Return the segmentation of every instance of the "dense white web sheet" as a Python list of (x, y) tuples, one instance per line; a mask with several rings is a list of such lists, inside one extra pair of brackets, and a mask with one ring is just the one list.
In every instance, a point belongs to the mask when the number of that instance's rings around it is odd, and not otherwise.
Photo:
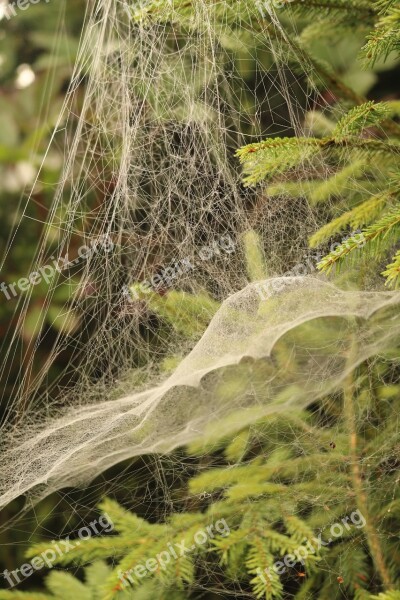
[[(69, 485), (83, 484), (117, 462), (141, 454), (167, 451), (210, 434), (216, 436), (227, 435), (274, 410), (285, 411), (305, 406), (339, 387), (347, 373), (365, 360), (394, 347), (399, 338), (400, 323), (398, 317), (400, 293), (342, 291), (332, 285), (314, 278), (301, 277), (293, 278), (286, 277), (251, 284), (224, 302), (200, 340), (171, 376), (157, 386), (120, 399), (68, 410), (65, 414), (40, 429), (34, 425), (8, 441), (9, 448), (2, 457), (1, 480), (7, 482), (0, 498), (2, 506), (21, 494), (34, 490), (39, 496)], [(275, 358), (277, 344), (284, 344), (297, 368), (289, 370)]]

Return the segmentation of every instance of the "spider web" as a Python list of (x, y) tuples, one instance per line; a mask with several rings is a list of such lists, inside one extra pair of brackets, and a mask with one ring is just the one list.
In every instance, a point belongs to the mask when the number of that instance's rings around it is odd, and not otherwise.
[[(397, 344), (400, 329), (395, 317), (400, 295), (391, 292), (342, 290), (316, 277), (280, 277), (287, 270), (304, 262), (308, 237), (318, 226), (320, 217), (301, 197), (296, 202), (284, 195), (270, 199), (263, 189), (245, 187), (234, 152), (241, 146), (274, 135), (306, 135), (318, 109), (320, 118), (328, 108), (321, 98), (321, 82), (303, 56), (294, 66), (294, 51), (278, 10), (266, 5), (264, 17), (255, 2), (150, 2), (133, 5), (101, 0), (88, 13), (75, 72), (52, 142), (65, 147), (64, 170), (31, 271), (52, 263), (52, 256), (76, 258), (79, 244), (97, 248), (89, 257), (52, 278), (39, 322), (43, 324), (59, 287), (69, 282), (75, 291), (61, 313), (63, 325), (48, 362), (32, 376), (37, 347), (34, 342), (21, 383), (17, 385), (3, 425), (4, 437), (1, 465), (1, 506), (26, 493), (33, 502), (66, 486), (84, 486), (113, 465), (132, 457), (156, 452), (165, 453), (195, 440), (230, 434), (272, 412), (306, 406), (338, 389), (351, 369)], [(145, 292), (138, 300), (126, 287), (154, 278), (164, 268), (186, 260), (192, 267), (173, 279), (172, 287), (178, 291), (172, 310), (178, 320), (187, 314), (187, 298), (204, 294), (212, 303), (190, 315), (190, 327), (197, 325), (196, 335), (189, 338), (161, 324)], [(249, 281), (249, 265), (242, 239), (249, 230), (258, 233), (266, 270), (259, 282)], [(72, 357), (57, 383), (47, 381), (48, 366), (65, 351)], [(280, 347), (293, 349), (298, 370), (289, 372), (275, 359)], [(29, 293), (19, 303), (17, 338), (29, 308)], [(319, 178), (331, 175), (331, 165), (318, 164)], [(254, 376), (254, 364), (263, 365), (263, 381)], [(168, 373), (165, 359), (172, 356), (178, 366)], [(288, 16), (286, 26), (296, 32), (297, 20)], [(162, 301), (168, 290), (159, 285), (155, 292)], [(350, 340), (357, 339), (356, 352), (349, 357)], [(230, 239), (229, 253), (220, 242)], [(302, 170), (313, 172), (305, 159)]]

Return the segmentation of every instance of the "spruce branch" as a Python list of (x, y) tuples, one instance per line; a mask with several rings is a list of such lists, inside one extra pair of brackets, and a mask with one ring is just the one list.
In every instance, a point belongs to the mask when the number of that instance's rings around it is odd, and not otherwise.
[(385, 270), (381, 273), (386, 279), (386, 285), (396, 287), (398, 287), (400, 280), (400, 250), (394, 255), (392, 263), (388, 264)]
[[(53, 571), (45, 578), (45, 587), (48, 593), (41, 593), (32, 591), (6, 590), (0, 590), (0, 600), (105, 600), (103, 589), (104, 582), (111, 572), (111, 568), (103, 561), (97, 561), (84, 568), (84, 583), (70, 573), (59, 571)], [(134, 600), (129, 590), (121, 593), (117, 596), (121, 600)], [(154, 595), (150, 598), (154, 600)]]
[(300, 180), (298, 181), (285, 181), (273, 183), (266, 187), (265, 192), (269, 197), (276, 197), (283, 196), (295, 199), (303, 196), (309, 198), (317, 186), (318, 188), (321, 182), (317, 181), (307, 180), (304, 181)]
[(398, 4), (399, 4), (399, 0), (375, 0), (375, 9), (376, 9), (378, 13), (383, 14), (387, 12), (393, 5)]
[(372, 197), (362, 203), (351, 210), (344, 213), (337, 218), (329, 222), (312, 235), (309, 241), (309, 247), (314, 248), (329, 240), (335, 235), (348, 227), (355, 229), (367, 225), (379, 217), (385, 207), (392, 199), (392, 195), (383, 193)]
[(361, 51), (361, 55), (370, 67), (374, 66), (378, 59), (382, 58), (386, 60), (392, 51), (399, 51), (400, 47), (400, 8), (397, 2), (386, 2), (380, 4), (381, 8), (381, 16), (375, 26), (375, 30), (368, 36), (367, 41)]
[[(334, 196), (344, 195), (344, 193), (354, 189), (355, 181), (356, 180), (365, 174), (369, 166), (366, 160), (354, 160), (330, 177), (329, 177), (321, 183), (317, 181), (314, 182), (314, 187), (310, 187), (310, 191), (308, 195), (309, 201), (314, 205), (330, 200)], [(365, 191), (365, 181), (362, 186)]]
[[(85, 588), (96, 589), (96, 577), (102, 589), (89, 600), (183, 600), (197, 582), (198, 572), (211, 572), (219, 558), (218, 582), (224, 577), (227, 584), (242, 582), (251, 586), (255, 597), (276, 600), (284, 597), (285, 579), (272, 569), (275, 561), (303, 546), (305, 540), (314, 540), (316, 528), (323, 530), (354, 508), (354, 456), (349, 453), (348, 419), (344, 427), (341, 420), (332, 427), (319, 427), (309, 413), (299, 411), (296, 415), (271, 415), (239, 432), (240, 441), (236, 451), (230, 450), (233, 459), (236, 452), (240, 463), (204, 470), (204, 465), (188, 483), (191, 498), (207, 490), (214, 499), (202, 512), (177, 512), (164, 523), (151, 523), (139, 518), (112, 501), (105, 499), (99, 508), (107, 513), (114, 524), (117, 533), (107, 536), (109, 544), (107, 558), (113, 558), (115, 569), (102, 565), (108, 571), (103, 575), (85, 573)], [(165, 569), (158, 569), (146, 579), (135, 581), (133, 586), (122, 586), (120, 574), (140, 563), (153, 559), (169, 545), (185, 539), (187, 549), (193, 542), (196, 531), (204, 530), (223, 516), (231, 529), (228, 536), (217, 535), (188, 555), (172, 559)], [(345, 573), (351, 590), (356, 583), (358, 571), (371, 576), (370, 562), (365, 563), (363, 552), (359, 547), (361, 531), (350, 529), (322, 554), (336, 565), (348, 548), (355, 548), (356, 558)], [(321, 555), (317, 552), (306, 557), (301, 568), (307, 575), (296, 597), (304, 600), (323, 589), (326, 598), (333, 594), (331, 579), (325, 568), (320, 568)], [(100, 544), (102, 538), (82, 540), (76, 555), (67, 554), (68, 562), (81, 564), (90, 559), (86, 546), (94, 541)], [(382, 447), (382, 431), (368, 448), (368, 454), (372, 456)], [(66, 575), (64, 587), (73, 590), (83, 584)], [(379, 498), (372, 503), (368, 497), (370, 513), (380, 518), (374, 507), (383, 508)], [(0, 598), (6, 600), (19, 599), (13, 590)], [(360, 471), (360, 453), (366, 449), (357, 446), (357, 463)], [(385, 562), (391, 554), (385, 546), (382, 550)], [(328, 447), (334, 431), (335, 451)], [(38, 600), (50, 600), (55, 596), (44, 594)], [(20, 600), (36, 600), (33, 595), (25, 595)], [(389, 417), (389, 430), (394, 419)], [(359, 384), (353, 380), (352, 388)], [(252, 499), (244, 503), (244, 497)], [(217, 454), (221, 460), (220, 447)], [(62, 600), (70, 597), (64, 594)]]
[(283, 519), (285, 526), (287, 530), (297, 543), (303, 543), (305, 540), (314, 541), (316, 540), (314, 532), (311, 529), (303, 520), (294, 515), (283, 515)]
[(329, 12), (338, 10), (348, 12), (354, 14), (364, 13), (372, 16), (376, 14), (377, 8), (362, 0), (357, 1), (351, 0), (282, 0), (283, 8), (286, 4), (291, 7), (303, 6), (307, 9), (317, 8), (319, 13), (321, 9), (325, 9)]
[(350, 467), (354, 491), (357, 503), (357, 507), (365, 519), (365, 530), (369, 549), (377, 571), (385, 588), (389, 591), (393, 586), (389, 572), (386, 565), (383, 551), (381, 546), (380, 537), (376, 529), (373, 516), (369, 511), (368, 500), (364, 487), (362, 474), (360, 466), (360, 459), (358, 449), (357, 419), (355, 393), (355, 383), (353, 367), (355, 354), (357, 350), (357, 341), (352, 336), (348, 356), (348, 362), (351, 367), (344, 381), (343, 389), (344, 414), (349, 440)]
[(336, 142), (342, 142), (351, 136), (357, 136), (361, 134), (363, 130), (369, 127), (377, 125), (389, 117), (389, 109), (386, 103), (376, 103), (371, 100), (353, 108), (339, 121), (334, 130), (332, 136)]
[[(326, 84), (329, 89), (341, 99), (349, 102), (354, 105), (362, 105), (367, 103), (367, 99), (361, 95), (358, 94), (344, 83), (326, 64), (315, 57), (306, 49), (299, 39), (295, 42), (284, 30), (275, 29), (274, 35), (281, 44), (285, 44), (291, 49), (295, 62), (310, 66), (310, 72), (319, 75)], [(382, 121), (381, 127), (391, 135), (396, 136), (400, 136), (400, 127), (396, 122), (389, 118)]]
[(368, 600), (400, 600), (400, 590), (397, 591), (393, 590), (394, 591), (384, 592), (377, 595), (370, 596)]
[(236, 151), (236, 155), (243, 166), (244, 172), (247, 176), (243, 180), (246, 186), (258, 183), (275, 175), (283, 173), (288, 170), (309, 159), (318, 153), (321, 146), (320, 141), (315, 138), (272, 138), (263, 142), (250, 144), (241, 148)]
[(373, 19), (377, 13), (377, 9), (369, 3), (365, 1), (343, 0), (280, 0), (281, 8), (287, 8), (296, 13), (304, 14), (308, 17), (315, 15), (320, 18), (327, 14), (330, 17), (336, 17), (340, 19), (339, 23), (348, 21), (353, 18), (356, 19), (363, 19), (363, 23), (364, 27), (373, 22)]
[(283, 586), (279, 576), (272, 568), (275, 561), (273, 556), (264, 540), (257, 538), (253, 538), (249, 552), (246, 561), (246, 567), (249, 574), (256, 576), (250, 580), (254, 595), (258, 599), (265, 598), (265, 600), (280, 600), (283, 596)]
[(152, 312), (157, 315), (181, 334), (188, 338), (202, 334), (213, 316), (221, 305), (216, 301), (206, 292), (199, 292), (195, 294), (172, 289), (162, 295), (157, 291), (152, 291), (147, 285), (147, 289), (143, 290), (143, 284), (135, 283), (130, 288), (133, 297), (140, 301), (144, 301)]
[(92, 600), (93, 597), (90, 589), (70, 573), (59, 571), (52, 571), (48, 576), (46, 582), (46, 586), (55, 598), (63, 598), (63, 600), (75, 600), (79, 597), (79, 600)]
[[(332, 566), (333, 572), (339, 573), (343, 578), (346, 591), (350, 592), (349, 598), (356, 599), (355, 591), (361, 589), (367, 593), (365, 588), (368, 587), (370, 560), (368, 555), (368, 551), (363, 542), (363, 536), (360, 535), (347, 541), (345, 541), (340, 545), (332, 549), (329, 555), (329, 561)], [(369, 600), (369, 594), (367, 594), (367, 600)]]
[(267, 270), (260, 236), (253, 230), (249, 230), (244, 233), (242, 238), (247, 272), (250, 281), (257, 281), (265, 279), (267, 276)]
[(321, 78), (331, 91), (337, 95), (341, 99), (346, 100), (355, 105), (362, 104), (367, 100), (349, 87), (324, 63), (311, 54), (304, 46), (299, 39), (295, 40), (284, 31), (276, 28), (274, 34), (276, 38), (282, 45), (286, 45), (292, 51), (293, 61), (298, 64), (306, 65), (310, 72), (316, 74)]
[(358, 158), (384, 155), (395, 156), (399, 154), (400, 146), (395, 143), (390, 143), (375, 139), (352, 137), (339, 141), (332, 137), (319, 138), (309, 137), (298, 137), (286, 138), (273, 138), (257, 143), (249, 144), (237, 150), (236, 155), (242, 164), (245, 176), (243, 180), (245, 185), (253, 185), (269, 179), (274, 176), (282, 174), (309, 161), (321, 153), (325, 153), (329, 156), (333, 153), (340, 153), (344, 149), (353, 151)]
[(371, 253), (376, 253), (379, 249), (380, 245), (383, 240), (390, 241), (400, 228), (400, 208), (396, 208), (373, 224), (366, 228), (362, 232), (347, 239), (334, 250), (326, 256), (318, 263), (317, 268), (322, 271), (329, 273), (334, 266), (338, 266), (348, 255), (362, 248), (365, 244)]
[(54, 596), (48, 594), (37, 592), (14, 591), (6, 590), (0, 590), (0, 600), (55, 600)]

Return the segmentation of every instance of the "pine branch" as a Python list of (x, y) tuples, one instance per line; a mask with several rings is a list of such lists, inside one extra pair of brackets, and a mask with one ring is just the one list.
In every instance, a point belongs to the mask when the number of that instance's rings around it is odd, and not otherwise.
[(142, 284), (136, 283), (129, 288), (133, 297), (138, 300), (146, 302), (149, 309), (169, 324), (179, 333), (188, 338), (202, 334), (208, 325), (211, 319), (221, 305), (204, 292), (200, 292), (193, 294), (173, 289), (162, 295), (156, 291), (148, 289), (142, 290)]
[(396, 591), (395, 590), (387, 592), (381, 593), (378, 595), (370, 596), (370, 600), (400, 600), (400, 590)]
[(381, 273), (386, 279), (386, 284), (389, 286), (398, 287), (400, 283), (400, 250), (394, 255), (392, 263), (388, 264), (385, 270)]
[(253, 185), (271, 178), (276, 175), (280, 175), (295, 167), (299, 168), (322, 152), (330, 154), (334, 152), (340, 152), (344, 149), (354, 151), (355, 155), (367, 157), (385, 155), (393, 156), (398, 154), (400, 150), (400, 145), (373, 139), (350, 138), (345, 140), (339, 141), (332, 137), (324, 138), (297, 138), (273, 138), (257, 143), (249, 144), (237, 150), (236, 154), (242, 165), (246, 176), (243, 180), (246, 186)]
[(332, 136), (336, 142), (342, 142), (352, 136), (359, 136), (366, 127), (376, 126), (389, 117), (389, 109), (386, 103), (376, 103), (372, 101), (369, 101), (353, 108), (339, 121), (334, 130)]
[(265, 262), (265, 259), (261, 243), (261, 237), (253, 230), (248, 230), (243, 235), (243, 242), (245, 258), (248, 276), (250, 281), (257, 281), (266, 279), (267, 275), (267, 270)]
[(249, 575), (256, 575), (250, 581), (254, 595), (258, 599), (265, 598), (265, 600), (280, 600), (283, 596), (283, 586), (279, 576), (272, 568), (274, 563), (274, 556), (269, 552), (268, 547), (263, 540), (256, 538), (252, 542), (246, 561), (246, 567)]
[(330, 200), (331, 197), (341, 195), (345, 192), (354, 189), (355, 184), (354, 180), (360, 178), (366, 171), (368, 164), (363, 160), (354, 160), (348, 165), (321, 183), (317, 182), (314, 188), (312, 188), (308, 196), (310, 202), (315, 205)]
[(378, 221), (364, 230), (362, 233), (354, 235), (341, 244), (318, 263), (317, 268), (322, 271), (329, 273), (333, 267), (340, 265), (347, 256), (362, 248), (366, 245), (370, 252), (375, 253), (379, 250), (380, 243), (385, 239), (389, 242), (396, 234), (400, 226), (400, 207), (384, 216)]
[(59, 598), (63, 598), (63, 600), (75, 600), (79, 597), (79, 600), (92, 600), (92, 594), (89, 588), (71, 574), (69, 573), (53, 570), (48, 576), (46, 582), (46, 586), (54, 597)]
[(381, 9), (381, 17), (378, 21), (373, 32), (368, 37), (368, 41), (362, 49), (361, 54), (365, 61), (370, 67), (374, 66), (378, 59), (387, 60), (390, 53), (394, 51), (398, 52), (400, 48), (400, 7), (395, 5), (399, 3), (397, 2), (388, 2), (380, 3)]
[[(375, 526), (373, 517), (370, 513), (368, 506), (368, 500), (364, 487), (362, 475), (360, 467), (360, 461), (358, 445), (357, 420), (356, 407), (354, 395), (354, 373), (350, 372), (345, 379), (343, 387), (343, 397), (345, 421), (349, 437), (349, 449), (351, 460), (351, 470), (353, 485), (357, 503), (357, 508), (364, 517), (367, 542), (376, 568), (382, 582), (387, 590), (393, 589), (393, 586), (389, 571), (386, 565), (379, 534)], [(348, 358), (349, 364), (353, 364), (353, 356), (356, 351), (356, 347), (357, 341), (352, 339)]]
[(392, 199), (391, 194), (382, 194), (370, 198), (351, 210), (344, 213), (337, 218), (329, 222), (312, 235), (309, 241), (309, 247), (314, 248), (329, 240), (335, 235), (350, 226), (353, 230), (369, 224), (379, 217), (386, 206)]

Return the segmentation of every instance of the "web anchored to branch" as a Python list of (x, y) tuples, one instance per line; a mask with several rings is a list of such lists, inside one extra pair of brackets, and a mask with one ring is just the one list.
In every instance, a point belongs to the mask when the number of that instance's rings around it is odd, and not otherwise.
[[(307, 42), (314, 37), (312, 26), (305, 28), (295, 13), (281, 14), (278, 6), (243, 0), (236, 2), (183, 1), (130, 4), (101, 0), (88, 18), (70, 91), (54, 139), (65, 130), (65, 167), (32, 271), (45, 274), (46, 300), (34, 317), (35, 338), (28, 343), (20, 379), (4, 423), (4, 444), (0, 469), (2, 506), (24, 493), (38, 499), (61, 487), (85, 484), (111, 466), (127, 458), (153, 452), (164, 453), (191, 441), (228, 435), (274, 411), (290, 413), (293, 407), (305, 407), (341, 387), (349, 373), (364, 361), (393, 350), (399, 340), (398, 293), (383, 290), (382, 280), (359, 272), (333, 286), (321, 278), (292, 276), (307, 258), (309, 236), (313, 247), (341, 234), (337, 256), (352, 244), (356, 251), (361, 244), (356, 232), (343, 247), (346, 228), (377, 227), (375, 219), (391, 220), (380, 240), (390, 251), (399, 220), (394, 203), (399, 181), (387, 177), (397, 158), (397, 144), (390, 139), (397, 126), (390, 119), (393, 106), (378, 109), (350, 89), (308, 51)], [(32, 325), (31, 299), (36, 277), (19, 299), (17, 336)], [(50, 360), (37, 367), (39, 344), (56, 322), (58, 333)], [(67, 365), (56, 383), (46, 381), (50, 363), (67, 353)], [(67, 269), (46, 271), (56, 258), (68, 256)], [(351, 10), (340, 0), (333, 8), (340, 21)], [(342, 213), (324, 230), (324, 211), (337, 211)], [(83, 80), (86, 86), (78, 118), (73, 115)], [(369, 24), (376, 11), (362, 5), (362, 13)], [(60, 295), (63, 308), (55, 314), (51, 302)], [(235, 154), (239, 148), (245, 176)], [(79, 252), (83, 244), (93, 250)]]

